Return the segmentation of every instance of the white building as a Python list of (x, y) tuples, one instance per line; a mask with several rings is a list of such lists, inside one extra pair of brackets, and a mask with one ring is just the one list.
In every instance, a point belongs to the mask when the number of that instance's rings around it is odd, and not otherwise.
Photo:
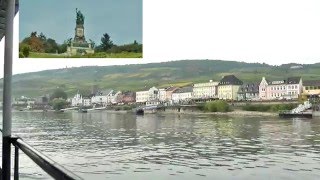
[(147, 90), (145, 91), (137, 91), (136, 94), (136, 102), (139, 103), (144, 103), (148, 101), (149, 93), (149, 91)]
[(91, 102), (91, 98), (83, 98), (83, 102), (82, 106), (87, 107), (91, 106), (92, 105)]
[(108, 103), (108, 99), (109, 99), (108, 97), (112, 94), (113, 90), (108, 90), (104, 91), (98, 92), (91, 98), (91, 103), (94, 105), (106, 106)]
[(91, 98), (83, 97), (82, 96), (79, 92), (71, 99), (71, 106), (76, 107), (85, 106), (87, 107), (92, 105), (91, 102)]
[(217, 91), (219, 82), (213, 82), (211, 79), (209, 82), (203, 83), (198, 83), (193, 85), (193, 98), (196, 99), (204, 99), (217, 98)]
[(177, 91), (178, 87), (170, 86), (171, 87), (167, 87), (165, 88), (159, 89), (159, 101), (163, 103), (164, 102), (171, 102), (172, 100), (172, 94), (176, 89)]
[(163, 102), (166, 101), (166, 89), (164, 88), (160, 89), (159, 90), (159, 101)]
[(118, 92), (113, 91), (108, 97), (108, 103), (111, 104), (109, 103), (114, 104), (120, 103), (119, 102), (120, 95), (123, 93), (120, 91), (116, 91)]
[(299, 95), (302, 94), (303, 90), (303, 85), (302, 78), (300, 77), (291, 77), (287, 79), (287, 96), (286, 98), (294, 99), (298, 99)]
[(136, 102), (139, 103), (145, 103), (149, 101), (159, 101), (160, 96), (159, 89), (158, 89), (154, 87), (153, 87), (148, 90), (142, 91), (137, 91), (136, 94)]
[(175, 90), (172, 94), (172, 99), (173, 103), (185, 103), (191, 100), (193, 96), (192, 97), (193, 92), (193, 88), (191, 87), (182, 87), (182, 88)]
[(78, 92), (71, 100), (71, 106), (75, 107), (76, 106), (82, 106), (83, 100), (82, 95)]

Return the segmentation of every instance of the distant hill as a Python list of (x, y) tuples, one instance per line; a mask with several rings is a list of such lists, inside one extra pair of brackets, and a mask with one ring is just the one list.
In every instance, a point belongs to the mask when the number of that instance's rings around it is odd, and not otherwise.
[[(56, 70), (49, 70), (15, 75), (13, 78), (13, 95), (16, 97), (23, 95), (33, 97), (50, 93), (57, 87), (64, 88), (70, 97), (79, 90), (84, 93), (89, 93), (93, 85), (97, 85), (101, 89), (111, 88), (118, 90), (139, 90), (152, 86), (163, 87), (171, 85), (180, 86), (188, 85), (199, 82), (205, 82), (210, 80), (219, 81), (224, 75), (231, 74), (235, 75), (244, 82), (260, 82), (263, 75), (271, 80), (280, 80), (292, 76), (302, 76), (304, 80), (320, 79), (320, 63), (308, 65), (303, 65), (303, 68), (297, 69), (289, 68), (298, 64), (289, 64), (278, 66), (272, 66), (267, 64), (239, 62), (233, 61), (209, 60), (184, 60), (182, 61), (176, 61), (135, 65), (107, 66), (103, 67), (97, 66), (60, 69)], [(2, 81), (0, 85), (2, 88)]]

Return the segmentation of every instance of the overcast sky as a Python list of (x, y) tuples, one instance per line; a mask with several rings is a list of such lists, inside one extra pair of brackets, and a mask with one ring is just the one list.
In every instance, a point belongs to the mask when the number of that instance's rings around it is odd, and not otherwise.
[[(65, 67), (89, 65), (108, 65), (119, 64), (156, 62), (173, 60), (194, 59), (210, 59), (233, 60), (249, 62), (257, 62), (277, 65), (285, 63), (315, 63), (320, 62), (320, 0), (314, 0), (204, 0), (145, 0), (143, 3), (143, 29), (144, 59), (138, 59), (26, 59), (18, 59), (18, 18), (15, 19), (15, 48), (14, 73), (31, 72), (46, 69), (53, 69)], [(0, 51), (0, 56), (3, 61), (3, 51)], [(0, 45), (3, 50), (3, 40)], [(93, 1), (86, 1), (92, 3)]]
[(85, 17), (84, 25), (86, 40), (93, 39), (98, 45), (103, 34), (108, 33), (115, 44), (126, 44), (134, 42), (136, 40), (141, 43), (142, 41), (142, 0), (30, 0), (32, 1), (22, 0), (20, 3), (20, 41), (27, 37), (32, 31), (43, 32), (48, 37), (55, 39), (59, 43), (63, 43), (63, 41), (74, 37), (76, 22), (76, 8), (82, 12)]

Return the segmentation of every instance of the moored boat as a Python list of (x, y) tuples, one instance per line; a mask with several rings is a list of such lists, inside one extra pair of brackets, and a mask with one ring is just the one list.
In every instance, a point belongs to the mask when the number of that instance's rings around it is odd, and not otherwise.
[(305, 118), (311, 118), (313, 117), (313, 113), (311, 112), (304, 112), (294, 113), (290, 111), (283, 111), (279, 113), (279, 117), (286, 118), (300, 117)]
[(82, 108), (78, 110), (78, 112), (83, 113), (87, 113), (87, 109), (82, 109)]
[(137, 108), (135, 112), (136, 114), (137, 115), (144, 115), (144, 109), (140, 108), (138, 110)]

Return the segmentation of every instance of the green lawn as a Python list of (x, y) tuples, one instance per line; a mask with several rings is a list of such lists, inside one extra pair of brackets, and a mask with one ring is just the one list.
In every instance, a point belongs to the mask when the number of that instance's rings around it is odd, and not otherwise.
[(58, 54), (40, 53), (30, 52), (30, 54), (28, 58), (142, 58), (142, 53), (129, 52), (113, 53), (99, 53), (89, 54), (81, 56), (82, 55), (76, 55), (70, 56), (62, 54)]

